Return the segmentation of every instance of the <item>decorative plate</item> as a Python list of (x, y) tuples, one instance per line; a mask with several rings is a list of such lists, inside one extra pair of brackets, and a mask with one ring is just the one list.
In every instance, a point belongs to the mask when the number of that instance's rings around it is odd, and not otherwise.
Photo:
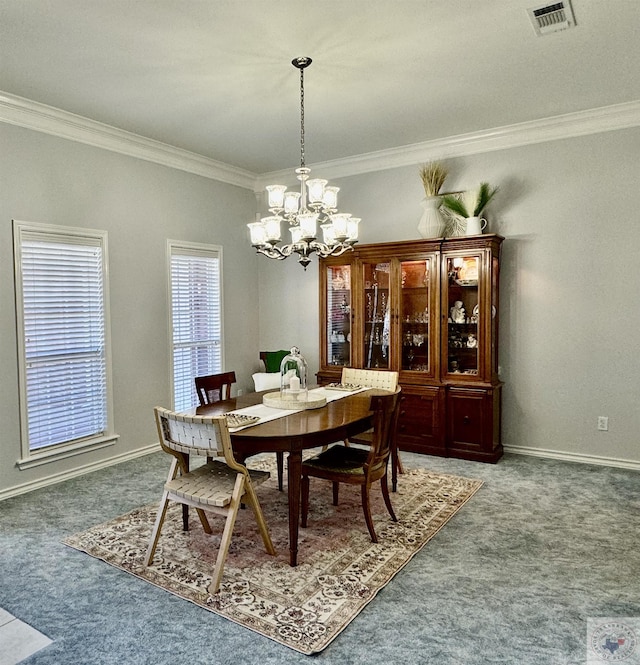
[(342, 383), (331, 383), (323, 387), (328, 390), (348, 391), (348, 392), (360, 390), (362, 386), (356, 384)]
[(257, 423), (261, 419), (257, 416), (253, 416), (241, 414), (225, 414), (226, 419), (228, 427), (233, 428), (240, 427)]
[(457, 285), (462, 286), (477, 286), (478, 282), (478, 280), (476, 280), (454, 279), (454, 281)]

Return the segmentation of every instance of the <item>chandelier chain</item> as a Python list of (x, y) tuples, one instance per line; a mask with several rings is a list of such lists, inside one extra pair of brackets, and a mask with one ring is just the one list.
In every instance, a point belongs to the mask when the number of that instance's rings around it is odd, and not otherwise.
[(302, 67), (300, 70), (300, 135), (301, 157), (301, 167), (305, 168), (305, 137), (304, 114), (304, 70)]

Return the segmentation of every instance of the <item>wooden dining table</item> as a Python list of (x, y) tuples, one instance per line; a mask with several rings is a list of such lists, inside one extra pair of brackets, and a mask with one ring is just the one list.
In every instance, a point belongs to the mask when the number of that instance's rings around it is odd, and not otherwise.
[[(328, 402), (324, 407), (296, 412), (231, 433), (232, 446), (236, 458), (243, 461), (256, 454), (268, 452), (287, 452), (287, 483), (289, 518), (289, 558), (291, 566), (297, 566), (302, 451), (340, 441), (372, 428), (373, 412), (369, 409), (371, 396), (382, 391), (371, 389)], [(238, 397), (196, 408), (197, 415), (217, 415), (262, 403), (263, 393), (249, 393)]]

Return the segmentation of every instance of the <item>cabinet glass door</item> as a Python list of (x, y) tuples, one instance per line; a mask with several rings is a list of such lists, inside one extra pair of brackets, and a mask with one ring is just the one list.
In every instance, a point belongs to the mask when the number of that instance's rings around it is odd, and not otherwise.
[(390, 272), (391, 266), (389, 262), (381, 262), (379, 263), (363, 263), (364, 299), (362, 305), (364, 309), (362, 318), (364, 322), (363, 349), (363, 367), (370, 369), (388, 369), (390, 365), (390, 345), (391, 335), (390, 304)]
[(326, 276), (327, 283), (326, 294), (326, 327), (325, 332), (326, 346), (325, 351), (327, 364), (339, 366), (351, 366), (351, 268), (350, 264), (340, 266), (328, 266)]
[(430, 342), (429, 313), (430, 294), (429, 289), (432, 265), (430, 259), (401, 261), (401, 281), (399, 315), (400, 321), (401, 364), (400, 369), (406, 371), (431, 372)]
[(448, 374), (477, 377), (479, 368), (479, 350), (481, 341), (479, 337), (480, 306), (479, 295), (480, 256), (457, 256), (447, 258), (447, 300), (445, 304), (447, 308), (447, 347), (446, 370)]

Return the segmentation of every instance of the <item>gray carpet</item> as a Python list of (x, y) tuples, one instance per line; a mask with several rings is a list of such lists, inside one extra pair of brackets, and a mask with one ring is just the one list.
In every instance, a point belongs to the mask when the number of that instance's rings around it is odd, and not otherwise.
[(161, 452), (0, 503), (0, 606), (55, 641), (23, 662), (31, 664), (160, 665), (309, 663), (309, 659), (324, 663), (475, 665), (495, 663), (526, 665), (563, 665), (585, 663), (587, 617), (640, 617), (640, 476), (637, 472), (510, 455), (491, 465), (402, 453), (404, 464), (485, 480), (475, 498), (430, 542), (324, 652), (312, 657), (301, 655), (62, 544), (61, 538), (158, 499), (169, 462)]

